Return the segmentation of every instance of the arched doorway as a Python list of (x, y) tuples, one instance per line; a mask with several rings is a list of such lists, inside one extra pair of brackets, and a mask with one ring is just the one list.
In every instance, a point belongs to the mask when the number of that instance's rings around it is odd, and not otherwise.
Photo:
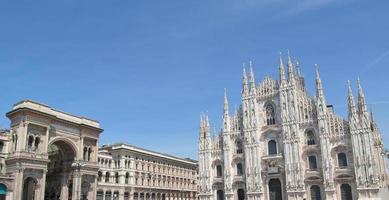
[(243, 189), (238, 189), (237, 192), (238, 200), (244, 200), (245, 198), (245, 194)]
[(46, 180), (45, 189), (45, 200), (56, 200), (65, 198), (71, 200), (72, 198), (72, 164), (74, 160), (76, 154), (74, 150), (71, 145), (64, 141), (59, 140), (52, 143), (48, 146), (48, 152), (49, 162), (47, 168)]
[(341, 200), (352, 200), (352, 193), (351, 186), (348, 184), (342, 184), (340, 188), (341, 192)]
[(0, 200), (5, 200), (6, 198), (7, 193), (7, 189), (6, 185), (0, 183)]
[(268, 187), (269, 187), (269, 200), (282, 200), (282, 190), (281, 183), (279, 179), (270, 179)]
[(320, 187), (318, 185), (314, 185), (310, 187), (311, 199), (314, 200), (321, 200), (321, 194)]
[(217, 190), (217, 200), (224, 200), (224, 194), (223, 190)]
[(25, 179), (23, 183), (23, 189), (22, 200), (35, 200), (35, 192), (37, 184), (37, 181), (31, 177), (29, 177)]

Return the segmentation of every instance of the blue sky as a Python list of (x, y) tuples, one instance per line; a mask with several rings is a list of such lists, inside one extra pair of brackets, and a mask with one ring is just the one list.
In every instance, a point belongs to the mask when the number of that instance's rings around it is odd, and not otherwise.
[[(389, 1), (319, 0), (272, 0), (176, 1), (126, 1), (122, 0), (66, 1), (10, 1), (0, 1), (0, 68), (1, 82), (0, 113), (8, 112), (15, 102), (24, 99), (32, 99), (65, 111), (99, 120), (105, 130), (101, 137), (101, 143), (126, 142), (139, 146), (180, 156), (197, 158), (197, 148), (199, 117), (201, 112), (208, 112), (213, 123), (218, 127), (221, 119), (224, 87), (228, 91), (231, 109), (240, 102), (241, 77), (242, 63), (252, 60), (257, 82), (266, 75), (277, 76), (277, 52), (290, 49), (292, 56), (300, 60), (310, 93), (314, 95), (314, 63), (319, 64), (328, 103), (333, 104), (339, 115), (346, 116), (347, 88), (346, 83), (349, 78), (355, 86), (357, 76), (361, 78), (369, 106), (373, 108), (387, 147), (389, 147), (389, 95), (388, 91), (389, 81), (389, 22)], [(0, 127), (9, 127), (9, 120), (3, 115), (0, 119)]]

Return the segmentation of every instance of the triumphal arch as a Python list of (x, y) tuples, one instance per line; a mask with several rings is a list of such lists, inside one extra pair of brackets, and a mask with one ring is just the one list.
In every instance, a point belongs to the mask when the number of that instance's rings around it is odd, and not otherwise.
[(102, 131), (98, 122), (94, 120), (76, 116), (56, 110), (46, 105), (28, 100), (15, 104), (12, 110), (6, 114), (11, 121), (9, 155), (6, 160), (6, 171), (8, 175), (14, 178), (13, 189), (13, 199), (21, 200), (65, 200), (94, 199), (96, 195), (98, 167), (97, 161), (98, 145), (99, 136)]

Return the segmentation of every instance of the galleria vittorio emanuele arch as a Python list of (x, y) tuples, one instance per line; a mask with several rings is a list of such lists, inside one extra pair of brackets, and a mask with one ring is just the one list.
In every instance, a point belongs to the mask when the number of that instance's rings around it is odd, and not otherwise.
[(192, 200), (196, 198), (197, 162), (190, 159), (184, 159), (169, 155), (140, 148), (126, 144), (105, 145), (99, 149), (98, 144), (100, 135), (103, 131), (97, 121), (72, 115), (52, 108), (46, 105), (29, 100), (25, 100), (15, 104), (11, 110), (6, 115), (11, 121), (10, 129), (0, 131), (0, 200), (120, 200), (138, 199), (143, 200), (150, 199), (157, 200)]

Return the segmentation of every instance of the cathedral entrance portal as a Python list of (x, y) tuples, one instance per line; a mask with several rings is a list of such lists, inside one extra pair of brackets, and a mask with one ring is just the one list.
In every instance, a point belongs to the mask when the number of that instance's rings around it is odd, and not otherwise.
[(281, 183), (279, 179), (271, 179), (269, 182), (269, 200), (282, 200), (282, 190)]
[(47, 167), (47, 171), (45, 189), (45, 200), (72, 200), (72, 182), (73, 184), (72, 175), (72, 164), (76, 155), (72, 147), (67, 143), (63, 141), (56, 141), (48, 146), (48, 150), (49, 162)]
[(245, 194), (243, 189), (238, 189), (237, 193), (238, 199), (239, 200), (245, 200)]

